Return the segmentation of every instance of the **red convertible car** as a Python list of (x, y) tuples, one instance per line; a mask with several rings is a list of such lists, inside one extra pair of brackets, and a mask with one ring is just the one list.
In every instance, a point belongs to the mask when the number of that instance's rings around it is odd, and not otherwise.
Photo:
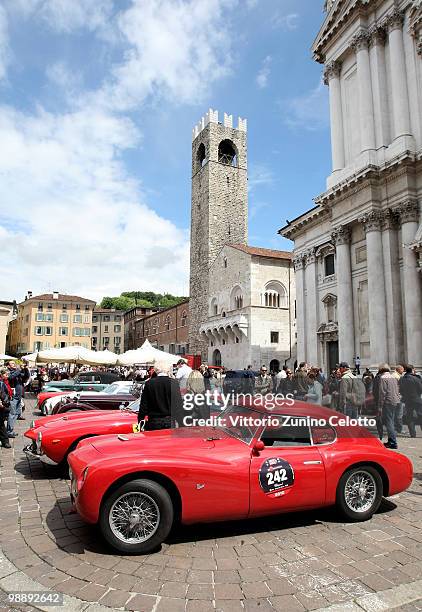
[[(167, 536), (175, 520), (180, 520), (183, 524), (242, 519), (335, 505), (345, 518), (356, 522), (368, 519), (377, 511), (383, 496), (393, 495), (406, 489), (411, 484), (413, 469), (408, 457), (388, 449), (366, 429), (360, 426), (347, 426), (337, 421), (344, 416), (321, 407), (296, 402), (292, 407), (270, 411), (258, 407), (230, 406), (221, 414), (217, 426), (188, 427), (123, 435), (103, 436), (82, 441), (68, 457), (71, 479), (71, 494), (75, 509), (87, 523), (99, 523), (103, 535), (109, 544), (120, 552), (142, 554), (155, 549)], [(310, 413), (315, 421), (309, 422)]]
[(24, 449), (26, 454), (39, 459), (44, 463), (66, 467), (68, 454), (75, 449), (78, 443), (84, 438), (107, 434), (125, 434), (133, 432), (137, 425), (137, 412), (122, 410), (118, 411), (114, 410), (107, 411), (99, 410), (100, 411), (78, 412), (63, 415), (61, 414), (43, 417), (34, 421), (30, 429), (23, 434), (32, 441)]

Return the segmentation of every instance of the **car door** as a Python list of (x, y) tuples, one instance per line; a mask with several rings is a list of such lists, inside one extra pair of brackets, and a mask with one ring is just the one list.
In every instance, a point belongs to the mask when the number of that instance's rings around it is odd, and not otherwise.
[(269, 425), (263, 429), (260, 438), (264, 445), (263, 450), (252, 450), (250, 468), (250, 516), (256, 516), (277, 513), (283, 511), (323, 505), (325, 501), (325, 491), (326, 487), (325, 468), (317, 446), (312, 445), (309, 426), (305, 424), (299, 424), (290, 417), (273, 416)]

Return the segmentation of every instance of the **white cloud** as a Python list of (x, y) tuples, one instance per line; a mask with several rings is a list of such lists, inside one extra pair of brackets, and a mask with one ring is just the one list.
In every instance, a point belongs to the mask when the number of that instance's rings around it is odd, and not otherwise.
[(287, 14), (276, 13), (272, 21), (273, 27), (280, 28), (287, 31), (292, 31), (297, 29), (298, 27), (299, 14), (295, 13)]
[(257, 75), (256, 80), (258, 87), (262, 89), (267, 87), (269, 78), (271, 71), (270, 64), (271, 66), (272, 56), (267, 56), (263, 61), (260, 69)]
[(119, 36), (128, 46), (123, 63), (114, 68), (111, 77), (102, 89), (99, 101), (116, 109), (125, 110), (138, 106), (149, 95), (167, 99), (176, 104), (200, 102), (208, 91), (212, 83), (229, 74), (231, 63), (231, 39), (225, 20), (229, 10), (236, 6), (236, 1), (220, 0), (189, 0), (181, 3), (170, 0), (134, 0), (133, 5), (118, 17)]
[(230, 0), (187, 0), (181, 3), (170, 0), (136, 0), (111, 23), (107, 21), (110, 9), (109, 1), (58, 0), (6, 0), (8, 10), (20, 11), (21, 18), (42, 19), (54, 30), (68, 33), (78, 28), (114, 31), (112, 36), (103, 38), (104, 45), (114, 44), (118, 38), (125, 51), (119, 65), (111, 66), (107, 77), (99, 89), (89, 92), (81, 89), (84, 80), (74, 74), (58, 56), (56, 63), (46, 67), (46, 78), (62, 88), (67, 104), (58, 111), (46, 112), (41, 102), (31, 114), (0, 105), (0, 166), (2, 173), (0, 184), (0, 247), (13, 264), (5, 268), (3, 279), (9, 298), (21, 298), (24, 291), (30, 289), (35, 292), (55, 289), (96, 298), (134, 288), (183, 293), (186, 289), (189, 259), (188, 232), (159, 215), (148, 206), (141, 182), (126, 170), (123, 155), (128, 148), (140, 146), (142, 126), (135, 125), (126, 112), (141, 110), (148, 97), (165, 98), (169, 104), (200, 102), (214, 81), (230, 73), (231, 51), (228, 15), (237, 2)]
[(311, 131), (328, 128), (329, 124), (329, 114), (328, 89), (321, 80), (317, 87), (301, 96), (293, 98), (282, 103), (283, 120), (290, 128), (304, 128)]
[(0, 166), (3, 172), (0, 187), (0, 212), (3, 226), (0, 235), (0, 248), (13, 263), (4, 270), (3, 282), (12, 296), (22, 297), (23, 288), (39, 291), (49, 286), (61, 290), (98, 298), (105, 294), (117, 294), (128, 288), (145, 287), (179, 292), (184, 285), (188, 264), (187, 234), (146, 206), (139, 184), (128, 176), (119, 158), (121, 151), (138, 143), (136, 127), (129, 121), (87, 109), (58, 117), (41, 110), (33, 117), (28, 117), (10, 108), (0, 106)]

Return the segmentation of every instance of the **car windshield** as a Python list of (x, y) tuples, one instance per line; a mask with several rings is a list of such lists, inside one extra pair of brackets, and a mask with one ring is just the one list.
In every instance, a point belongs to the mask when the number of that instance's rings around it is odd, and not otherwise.
[(250, 444), (256, 433), (259, 426), (260, 417), (259, 413), (254, 412), (248, 408), (240, 406), (228, 406), (219, 416), (218, 426), (217, 427), (222, 429), (230, 435), (248, 444)]

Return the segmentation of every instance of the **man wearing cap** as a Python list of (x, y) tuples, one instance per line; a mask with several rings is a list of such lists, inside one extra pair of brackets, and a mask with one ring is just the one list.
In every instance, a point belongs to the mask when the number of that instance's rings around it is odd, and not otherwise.
[(338, 409), (347, 416), (354, 419), (358, 417), (359, 409), (363, 406), (365, 399), (365, 388), (361, 379), (356, 377), (352, 372), (348, 363), (344, 361), (339, 364), (339, 370), (341, 377), (339, 386)]
[(304, 400), (306, 395), (308, 391), (308, 366), (305, 362), (299, 363), (299, 368), (295, 373), (294, 378), (295, 384), (297, 391), (296, 399), (300, 400)]
[(192, 371), (192, 368), (189, 367), (185, 360), (180, 358), (176, 365), (177, 369), (175, 377), (179, 384), (181, 392), (185, 393), (187, 389), (187, 384), (188, 378)]
[(399, 385), (397, 379), (392, 376), (390, 365), (386, 363), (380, 365), (379, 370), (380, 375), (379, 382), (378, 405), (378, 412), (382, 414), (382, 418), (387, 430), (388, 440), (384, 445), (388, 448), (393, 449), (397, 449), (397, 442), (395, 426), (396, 414), (399, 409), (401, 398), (400, 399)]

